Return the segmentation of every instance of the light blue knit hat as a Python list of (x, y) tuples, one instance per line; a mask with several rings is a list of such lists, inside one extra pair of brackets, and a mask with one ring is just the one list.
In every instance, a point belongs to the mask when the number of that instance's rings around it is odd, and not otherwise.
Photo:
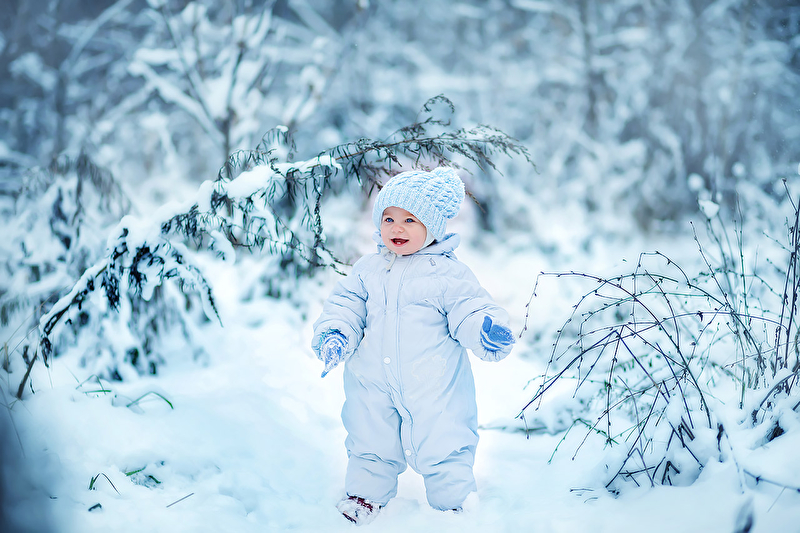
[(455, 170), (448, 167), (439, 167), (429, 172), (414, 170), (401, 173), (391, 178), (378, 194), (373, 210), (373, 220), (376, 226), (380, 230), (383, 212), (388, 207), (398, 207), (406, 210), (419, 219), (435, 239), (441, 240), (445, 234), (447, 221), (455, 217), (465, 196), (465, 187)]

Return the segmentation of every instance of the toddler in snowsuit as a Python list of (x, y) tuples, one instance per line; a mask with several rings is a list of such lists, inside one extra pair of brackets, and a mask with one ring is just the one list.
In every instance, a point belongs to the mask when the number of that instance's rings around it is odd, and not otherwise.
[(464, 197), (464, 184), (453, 169), (441, 167), (430, 172), (408, 171), (391, 178), (379, 193), (373, 211), (378, 252), (362, 257), (332, 292), (314, 326), (313, 350), (325, 364), (324, 375), (344, 359), (345, 402), (341, 416), (348, 434), (346, 445), (349, 459), (345, 483), (347, 496), (336, 506), (345, 517), (358, 524), (367, 523), (397, 492), (397, 477), (408, 465), (424, 477), (428, 502), (434, 509), (459, 511), (468, 494), (477, 490), (473, 473), (474, 454), (478, 440), (475, 389), (466, 347), (484, 360), (497, 361), (508, 355), (514, 342), (506, 312), (494, 302), (466, 265), (455, 259), (454, 250), (460, 242), (456, 233), (445, 234), (446, 222), (457, 214)]

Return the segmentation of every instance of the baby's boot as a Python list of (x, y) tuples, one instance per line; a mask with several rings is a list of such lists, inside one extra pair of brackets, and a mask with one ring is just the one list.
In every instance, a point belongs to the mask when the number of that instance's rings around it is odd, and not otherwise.
[(357, 525), (362, 525), (367, 524), (374, 520), (377, 514), (380, 510), (382, 506), (376, 503), (357, 496), (348, 496), (340, 501), (337, 505), (339, 512), (347, 519)]

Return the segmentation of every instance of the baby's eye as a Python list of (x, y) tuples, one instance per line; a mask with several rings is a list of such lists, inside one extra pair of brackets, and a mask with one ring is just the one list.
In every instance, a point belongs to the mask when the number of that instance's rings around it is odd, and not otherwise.
[(406, 223), (412, 223), (416, 222), (416, 220), (412, 218), (411, 219), (410, 217), (405, 220)]
[(392, 223), (393, 221), (394, 220), (390, 217), (386, 217), (384, 220), (384, 222), (388, 223)]

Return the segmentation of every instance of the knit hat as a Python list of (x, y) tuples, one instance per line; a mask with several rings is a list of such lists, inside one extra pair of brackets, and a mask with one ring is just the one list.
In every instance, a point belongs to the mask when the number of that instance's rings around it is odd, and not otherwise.
[(380, 230), (383, 212), (388, 207), (399, 207), (411, 213), (425, 226), (435, 239), (440, 240), (444, 237), (447, 221), (455, 217), (465, 196), (465, 187), (455, 170), (448, 167), (439, 167), (430, 172), (414, 170), (401, 173), (391, 178), (378, 194), (373, 210), (373, 220), (376, 226)]

